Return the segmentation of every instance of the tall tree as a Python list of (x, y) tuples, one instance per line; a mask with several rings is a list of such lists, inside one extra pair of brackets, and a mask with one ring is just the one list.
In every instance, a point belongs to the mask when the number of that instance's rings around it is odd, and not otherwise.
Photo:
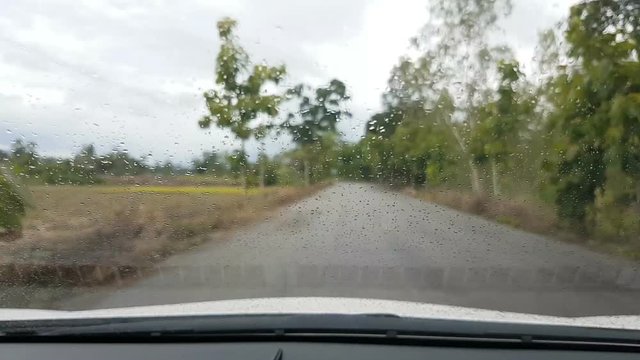
[(201, 174), (213, 174), (219, 176), (225, 173), (226, 169), (225, 164), (225, 159), (222, 158), (218, 152), (214, 151), (204, 151), (201, 157), (197, 158), (192, 161), (193, 167), (196, 173)]
[[(629, 0), (602, 0), (598, 1), (585, 1), (572, 6), (564, 35), (568, 45), (566, 56), (571, 60), (552, 81), (550, 89), (553, 93), (549, 97), (554, 106), (550, 127), (560, 135), (554, 145), (555, 152), (546, 160), (553, 174), (551, 179), (557, 188), (556, 203), (560, 217), (584, 226), (588, 208), (593, 205), (598, 192), (605, 185), (607, 168), (618, 165), (639, 184), (640, 178), (640, 64), (638, 58), (640, 51), (640, 2)], [(640, 199), (640, 185), (634, 195)]]
[[(219, 128), (228, 129), (241, 141), (241, 150), (239, 154), (246, 156), (245, 142), (255, 136), (255, 121), (262, 114), (272, 118), (278, 115), (278, 107), (281, 101), (282, 97), (276, 94), (265, 94), (265, 88), (269, 83), (278, 84), (285, 74), (286, 70), (284, 65), (273, 67), (265, 65), (252, 65), (249, 57), (245, 50), (239, 45), (234, 32), (238, 22), (230, 18), (225, 18), (217, 22), (218, 35), (221, 41), (221, 45), (216, 60), (216, 75), (215, 82), (218, 87), (204, 93), (205, 101), (209, 114), (200, 119), (199, 124), (200, 128), (208, 128), (213, 124)], [(243, 186), (246, 187), (246, 165), (242, 176)], [(246, 159), (240, 163), (246, 164)]]
[(496, 100), (490, 102), (479, 110), (478, 115), (477, 130), (472, 134), (471, 143), (471, 151), (476, 159), (480, 161), (484, 160), (488, 161), (491, 169), (492, 191), (494, 195), (500, 195), (501, 191), (500, 181), (501, 169), (518, 150), (518, 145), (523, 142), (523, 130), (534, 109), (535, 103), (534, 99), (522, 93), (522, 88), (518, 87), (523, 76), (517, 62), (513, 61), (500, 61), (498, 65), (499, 81), (496, 93)]
[(14, 172), (20, 176), (35, 177), (39, 176), (39, 172), (40, 158), (37, 152), (37, 146), (35, 142), (25, 142), (19, 139), (12, 144), (11, 153), (11, 162)]
[(286, 122), (282, 125), (292, 136), (297, 148), (298, 157), (302, 159), (305, 184), (310, 184), (312, 176), (311, 170), (315, 168), (317, 172), (323, 172), (328, 168), (329, 156), (335, 150), (337, 138), (337, 123), (341, 120), (352, 116), (346, 108), (346, 102), (350, 99), (345, 85), (341, 80), (334, 79), (326, 86), (313, 90), (308, 86), (302, 84), (295, 87), (288, 92), (291, 98), (298, 101), (297, 112), (289, 114)]
[(469, 177), (473, 192), (481, 192), (480, 175), (471, 150), (470, 142), (477, 129), (479, 109), (488, 101), (487, 97), (491, 94), (491, 81), (497, 69), (493, 66), (499, 59), (511, 57), (507, 48), (496, 46), (490, 46), (488, 40), (489, 33), (497, 28), (498, 19), (509, 14), (511, 10), (511, 0), (492, 0), (488, 1), (468, 0), (435, 0), (430, 7), (430, 20), (414, 40), (416, 47), (423, 52), (420, 61), (421, 67), (427, 71), (430, 79), (429, 83), (419, 83), (424, 92), (440, 94), (444, 89), (454, 95), (455, 112), (449, 119), (447, 125), (454, 135), (460, 150), (465, 156), (469, 169)]
[(13, 240), (21, 235), (22, 227), (22, 218), (24, 217), (26, 204), (24, 198), (10, 175), (0, 166), (0, 240)]

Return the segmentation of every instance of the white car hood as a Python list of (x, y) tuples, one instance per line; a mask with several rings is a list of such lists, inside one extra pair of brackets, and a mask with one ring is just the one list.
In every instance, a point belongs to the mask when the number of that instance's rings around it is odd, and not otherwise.
[(0, 309), (0, 321), (21, 320), (99, 318), (122, 317), (141, 317), (203, 315), (287, 314), (390, 314), (406, 317), (436, 319), (447, 319), (537, 324), (545, 324), (640, 330), (640, 316), (604, 316), (569, 318), (487, 310), (453, 306), (401, 301), (370, 299), (312, 297), (287, 297), (285, 298), (262, 298), (186, 303), (166, 305), (75, 311), (16, 309)]

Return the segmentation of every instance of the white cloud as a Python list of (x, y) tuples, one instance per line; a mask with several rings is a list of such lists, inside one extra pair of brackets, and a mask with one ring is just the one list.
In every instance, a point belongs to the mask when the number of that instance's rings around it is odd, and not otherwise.
[(352, 96), (352, 102), (356, 109), (353, 120), (346, 124), (342, 124), (341, 130), (353, 141), (362, 134), (368, 117), (373, 113), (380, 110), (380, 96), (386, 87), (390, 69), (397, 63), (399, 57), (408, 51), (410, 37), (414, 36), (424, 23), (427, 13), (427, 6), (424, 1), (415, 0), (403, 2), (401, 7), (394, 1), (379, 0), (371, 3), (364, 11), (363, 25), (353, 37), (346, 38), (328, 43), (312, 44), (308, 46), (310, 52), (326, 73), (342, 79), (349, 85)]
[[(305, 81), (318, 85), (336, 77), (345, 81), (350, 88), (354, 118), (340, 127), (349, 139), (356, 139), (363, 131), (368, 115), (380, 109), (380, 95), (384, 90), (390, 69), (407, 50), (409, 37), (413, 36), (426, 19), (427, 2), (418, 0), (397, 1), (389, 0), (330, 0), (309, 2), (289, 0), (258, 1), (242, 0), (205, 0), (177, 1), (161, 0), (137, 2), (106, 0), (83, 2), (68, 0), (47, 1), (27, 0), (18, 2), (0, 0), (0, 115), (0, 125), (11, 132), (0, 132), (0, 146), (5, 146), (17, 135), (38, 141), (43, 152), (60, 154), (73, 152), (80, 144), (94, 142), (102, 152), (117, 147), (126, 147), (137, 156), (152, 153), (154, 159), (172, 158), (185, 163), (204, 149), (230, 149), (238, 145), (224, 132), (215, 128), (205, 132), (197, 127), (197, 120), (205, 112), (201, 93), (213, 85), (215, 55), (218, 44), (215, 23), (222, 15), (238, 18), (240, 41), (257, 62), (286, 63), (288, 71), (287, 85)], [(568, 4), (545, 0), (538, 6), (519, 0), (513, 18), (505, 23), (504, 39), (513, 45), (519, 56), (531, 56), (538, 28), (554, 22), (568, 10)], [(287, 139), (267, 143), (271, 152), (287, 147)]]

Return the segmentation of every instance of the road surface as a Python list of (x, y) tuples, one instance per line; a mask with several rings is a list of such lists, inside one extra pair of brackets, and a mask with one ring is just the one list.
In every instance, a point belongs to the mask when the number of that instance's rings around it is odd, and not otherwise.
[(274, 212), (266, 221), (223, 235), (215, 233), (207, 243), (189, 252), (175, 256), (160, 264), (157, 273), (115, 288), (84, 289), (85, 293), (62, 303), (61, 308), (102, 308), (254, 297), (287, 296), (331, 296), (368, 297), (437, 303), (500, 310), (564, 316), (619, 314), (640, 314), (640, 270), (635, 264), (564, 243), (514, 229), (369, 184), (339, 183), (302, 201)]

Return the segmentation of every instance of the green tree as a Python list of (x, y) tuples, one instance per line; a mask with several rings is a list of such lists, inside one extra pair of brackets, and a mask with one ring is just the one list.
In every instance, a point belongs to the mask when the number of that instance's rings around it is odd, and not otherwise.
[(430, 6), (430, 21), (424, 27), (422, 31), (413, 41), (416, 47), (424, 53), (416, 63), (429, 81), (403, 81), (415, 89), (414, 93), (426, 100), (424, 104), (430, 108), (444, 89), (454, 95), (455, 112), (446, 123), (455, 138), (460, 151), (468, 163), (470, 185), (475, 193), (482, 192), (478, 167), (471, 150), (471, 142), (477, 129), (480, 108), (487, 103), (492, 92), (490, 79), (496, 75), (495, 65), (500, 59), (511, 58), (510, 50), (503, 46), (490, 46), (488, 42), (489, 33), (498, 28), (498, 19), (509, 14), (511, 10), (511, 0), (480, 1), (476, 0), (436, 0)]
[(14, 173), (24, 177), (33, 178), (37, 178), (39, 175), (40, 158), (37, 152), (37, 146), (35, 142), (25, 142), (19, 139), (12, 144), (11, 151), (11, 163)]
[(367, 125), (365, 142), (370, 152), (368, 157), (375, 178), (390, 184), (420, 186), (425, 184), (436, 185), (451, 177), (453, 162), (459, 156), (460, 150), (455, 148), (456, 141), (453, 135), (452, 128), (458, 127), (453, 118), (455, 111), (454, 100), (447, 89), (436, 84), (437, 76), (431, 76), (432, 62), (426, 55), (413, 60), (402, 58), (399, 64), (392, 69), (388, 84), (388, 89), (382, 97), (383, 112), (373, 115)]
[(279, 181), (279, 177), (278, 172), (280, 164), (279, 159), (275, 158), (270, 158), (265, 152), (261, 152), (258, 156), (256, 167), (258, 168), (260, 185), (261, 187), (277, 185)]
[(393, 155), (395, 159), (396, 167), (402, 170), (405, 179), (404, 183), (416, 186), (427, 184), (434, 186), (443, 183), (450, 175), (450, 166), (456, 154), (455, 145), (456, 141), (448, 127), (448, 122), (453, 111), (453, 103), (448, 93), (444, 92), (439, 98), (434, 107), (427, 110), (422, 106), (416, 108), (413, 112), (406, 110), (404, 118), (391, 138)]
[(215, 151), (204, 151), (201, 157), (193, 160), (192, 163), (195, 173), (200, 174), (206, 174), (223, 175), (227, 171), (226, 164), (225, 160)]
[(236, 150), (226, 156), (226, 161), (229, 165), (229, 170), (235, 180), (241, 179), (246, 186), (246, 171), (248, 163), (248, 158), (246, 154), (243, 150)]
[(97, 167), (97, 162), (99, 161), (97, 153), (93, 144), (87, 144), (89, 145), (84, 145), (78, 153), (74, 158), (74, 164), (88, 170), (95, 170)]
[(100, 156), (98, 163), (97, 161), (98, 172), (106, 175), (117, 176), (133, 176), (143, 174), (149, 170), (143, 160), (137, 159), (131, 156), (127, 150), (114, 150), (113, 151), (105, 155)]
[(22, 230), (22, 219), (25, 214), (26, 206), (24, 198), (9, 174), (0, 167), (0, 239), (11, 240), (19, 236)]
[(492, 191), (494, 195), (500, 195), (501, 191), (500, 179), (502, 174), (501, 168), (505, 166), (518, 150), (518, 146), (523, 142), (523, 131), (527, 122), (532, 115), (535, 105), (535, 99), (519, 90), (519, 84), (523, 76), (516, 61), (500, 61), (498, 65), (499, 82), (496, 94), (497, 98), (478, 110), (477, 130), (472, 134), (471, 145), (471, 151), (478, 162), (486, 161), (491, 165)]
[[(153, 168), (153, 173), (158, 175), (167, 176), (183, 175), (188, 173), (190, 170), (179, 165), (175, 164), (170, 160), (166, 160), (163, 162), (157, 162)], [(195, 162), (197, 160), (194, 160), (194, 168), (196, 169), (199, 167)]]
[[(556, 187), (556, 201), (559, 217), (584, 227), (588, 209), (592, 207), (599, 191), (604, 188), (608, 168), (618, 166), (638, 184), (640, 176), (640, 104), (640, 64), (638, 60), (640, 28), (640, 4), (635, 1), (620, 1), (605, 0), (601, 1), (585, 1), (573, 6), (570, 12), (565, 33), (568, 63), (551, 82), (548, 99), (555, 106), (548, 126), (559, 134), (554, 143), (554, 152), (547, 158), (547, 168), (552, 172), (551, 181)], [(640, 198), (640, 189), (637, 185), (636, 197)]]
[[(234, 33), (237, 23), (232, 18), (225, 18), (217, 22), (218, 36), (222, 42), (216, 59), (216, 77), (215, 82), (218, 88), (210, 90), (204, 93), (205, 101), (209, 114), (200, 119), (199, 124), (200, 128), (209, 128), (212, 124), (223, 129), (229, 129), (241, 142), (241, 153), (246, 154), (245, 143), (255, 135), (255, 122), (259, 115), (263, 114), (271, 118), (278, 116), (278, 107), (283, 97), (275, 94), (265, 94), (265, 86), (271, 83), (278, 84), (285, 74), (286, 70), (284, 65), (273, 67), (265, 65), (251, 65), (250, 58), (244, 49), (239, 45)], [(246, 187), (246, 166), (242, 176), (243, 186)]]
[(288, 114), (288, 120), (281, 126), (292, 135), (293, 141), (296, 145), (296, 149), (294, 157), (302, 163), (305, 182), (308, 186), (313, 179), (318, 180), (328, 175), (334, 167), (336, 161), (338, 140), (337, 123), (341, 120), (352, 116), (346, 109), (346, 102), (349, 98), (345, 84), (341, 80), (333, 79), (327, 86), (318, 88), (312, 91), (309, 87), (301, 84), (290, 90), (287, 95), (298, 101), (297, 112)]

